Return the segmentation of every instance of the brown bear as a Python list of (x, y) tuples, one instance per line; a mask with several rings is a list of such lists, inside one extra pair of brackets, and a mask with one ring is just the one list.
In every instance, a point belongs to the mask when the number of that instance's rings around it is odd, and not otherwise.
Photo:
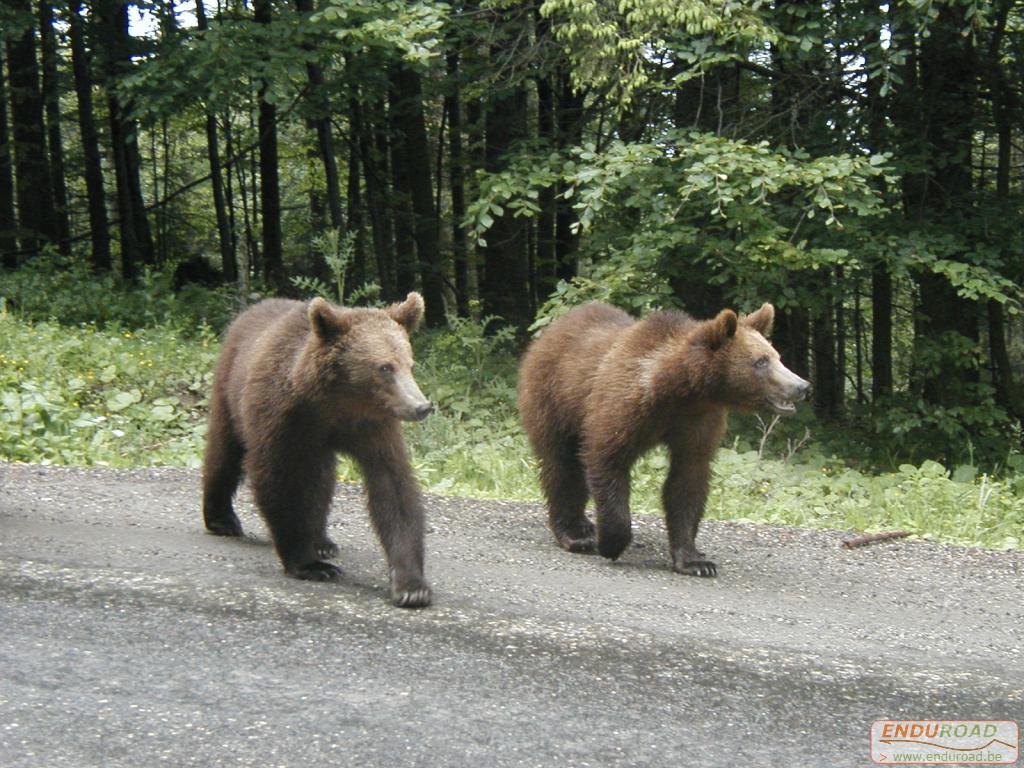
[(412, 376), (413, 358), (408, 336), (423, 316), (424, 304), (419, 293), (410, 293), (405, 301), (383, 309), (339, 308), (318, 297), (309, 303), (280, 299), (266, 299), (243, 312), (229, 327), (215, 372), (203, 476), (203, 511), (206, 528), (215, 535), (240, 536), (242, 529), (231, 502), (244, 471), (286, 572), (300, 579), (334, 580), (342, 571), (326, 560), (337, 555), (337, 546), (327, 537), (326, 524), (336, 478), (336, 452), (350, 454), (360, 466), (365, 481), (370, 518), (388, 559), (392, 600), (407, 608), (429, 605), (431, 592), (424, 578), (424, 515), (399, 423), (423, 419), (433, 409)]
[[(518, 407), (528, 438), (540, 462), (542, 487), (548, 503), (549, 525), (559, 546), (571, 552), (597, 552), (615, 560), (631, 542), (630, 469), (638, 458), (658, 444), (668, 445), (671, 465), (663, 489), (663, 502), (674, 571), (691, 575), (715, 576), (717, 566), (696, 549), (695, 540), (707, 497), (712, 460), (725, 431), (727, 411), (765, 409), (788, 415), (809, 390), (809, 383), (787, 369), (767, 339), (775, 314), (770, 303), (742, 318), (729, 308), (703, 323), (679, 311), (660, 311), (639, 322), (614, 306), (594, 302), (575, 309), (557, 320), (530, 345), (519, 367)], [(584, 513), (589, 494), (595, 501), (597, 530)]]

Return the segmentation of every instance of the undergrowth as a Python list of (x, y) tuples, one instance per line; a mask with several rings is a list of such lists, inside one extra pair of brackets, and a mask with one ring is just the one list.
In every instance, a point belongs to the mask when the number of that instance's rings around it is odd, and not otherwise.
[[(192, 467), (200, 465), (205, 431), (205, 410), (218, 343), (214, 330), (200, 322), (126, 330), (119, 323), (64, 325), (48, 320), (31, 321), (0, 311), (0, 460), (122, 467), (166, 465)], [(1024, 523), (1024, 476), (1010, 474), (997, 480), (961, 467), (950, 471), (935, 462), (900, 466), (896, 471), (876, 474), (851, 469), (838, 459), (823, 455), (812, 441), (793, 452), (794, 443), (770, 432), (763, 445), (736, 436), (718, 454), (707, 516), (722, 519), (859, 530), (905, 529), (922, 538), (999, 548), (1020, 548)], [(425, 489), (438, 494), (540, 501), (535, 465), (516, 417), (514, 385), (516, 357), (509, 334), (485, 334), (482, 323), (458, 319), (451, 330), (417, 334), (418, 382), (439, 407), (435, 416), (406, 428), (417, 476)], [(668, 463), (664, 452), (654, 451), (634, 469), (633, 508), (636, 513), (660, 514), (660, 487)], [(350, 463), (340, 463), (340, 478), (357, 482), (358, 474)]]

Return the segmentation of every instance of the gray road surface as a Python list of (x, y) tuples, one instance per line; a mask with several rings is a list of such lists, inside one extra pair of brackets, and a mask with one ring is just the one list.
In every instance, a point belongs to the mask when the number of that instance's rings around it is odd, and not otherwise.
[(423, 612), (394, 609), (387, 600), (385, 566), (366, 519), (359, 487), (340, 487), (330, 522), (347, 576), (343, 584), (314, 584), (285, 579), (247, 494), (238, 506), (249, 537), (241, 542), (205, 535), (198, 512), (198, 474), (179, 470), (90, 470), (0, 465), (0, 767), (11, 768), (198, 766), (674, 766), (869, 766), (868, 727), (878, 717), (1024, 719), (1024, 556), (900, 541), (841, 551), (838, 533), (708, 522), (701, 542), (720, 567), (718, 579), (704, 580), (670, 573), (662, 525), (656, 518), (635, 521), (636, 541), (619, 563), (561, 552), (554, 546), (537, 505), (429, 497), (428, 571), (436, 604)]

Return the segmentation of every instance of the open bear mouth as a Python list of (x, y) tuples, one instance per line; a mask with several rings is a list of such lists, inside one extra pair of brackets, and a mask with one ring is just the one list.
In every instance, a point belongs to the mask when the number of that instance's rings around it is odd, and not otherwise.
[(765, 400), (774, 412), (780, 414), (790, 414), (796, 412), (796, 405), (791, 401), (769, 397)]

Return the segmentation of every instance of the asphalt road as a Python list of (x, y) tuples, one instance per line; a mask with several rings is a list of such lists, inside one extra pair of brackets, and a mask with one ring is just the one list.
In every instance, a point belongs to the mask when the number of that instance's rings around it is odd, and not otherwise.
[(198, 474), (179, 470), (87, 470), (0, 465), (0, 767), (13, 768), (196, 766), (721, 766), (868, 766), (870, 722), (878, 718), (1024, 719), (1024, 554), (988, 552), (897, 540), (847, 552), (838, 547), (839, 533), (711, 522), (702, 531), (703, 548), (719, 563), (719, 578), (706, 580), (671, 573), (661, 520), (638, 519), (635, 543), (617, 564), (556, 549), (537, 505), (429, 497), (428, 571), (436, 603), (424, 611), (391, 607), (383, 558), (370, 530), (359, 487), (339, 487), (330, 521), (347, 579), (341, 584), (314, 584), (285, 578), (247, 494), (238, 507), (249, 538), (232, 541), (204, 534), (198, 507)]

